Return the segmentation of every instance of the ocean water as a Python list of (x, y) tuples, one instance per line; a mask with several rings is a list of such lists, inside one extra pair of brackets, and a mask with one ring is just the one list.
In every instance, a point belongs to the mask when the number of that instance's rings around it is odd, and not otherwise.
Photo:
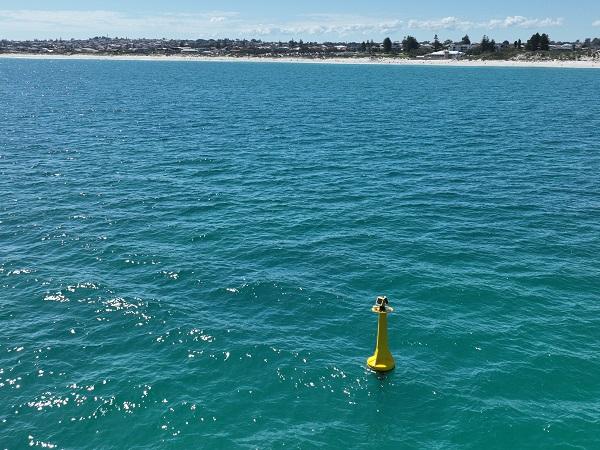
[[(0, 59), (0, 448), (80, 449), (293, 448), (592, 449), (600, 445), (600, 72), (593, 70), (413, 67), (252, 63), (25, 60)], [(375, 296), (386, 294), (395, 310), (389, 318), (390, 346), (398, 367), (382, 377), (364, 368), (375, 344), (376, 316), (369, 311)]]

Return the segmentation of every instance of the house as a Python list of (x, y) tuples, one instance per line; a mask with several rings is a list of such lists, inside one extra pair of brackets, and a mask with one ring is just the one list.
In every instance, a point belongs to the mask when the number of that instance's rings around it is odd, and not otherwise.
[(566, 51), (571, 51), (575, 50), (575, 45), (570, 43), (566, 43), (562, 44), (559, 44), (549, 45), (549, 50), (552, 51), (559, 51), (557, 52)]
[(434, 52), (424, 55), (424, 59), (436, 59), (440, 60), (447, 59), (460, 59), (464, 54), (464, 52), (448, 50), (442, 50)]
[(474, 44), (467, 44), (460, 42), (453, 42), (448, 48), (448, 50), (452, 51), (456, 51), (460, 52), (465, 53), (471, 50), (474, 46)]

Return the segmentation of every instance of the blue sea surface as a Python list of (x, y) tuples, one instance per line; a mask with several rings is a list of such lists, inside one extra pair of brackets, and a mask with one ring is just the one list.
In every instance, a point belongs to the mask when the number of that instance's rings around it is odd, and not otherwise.
[[(600, 447), (600, 71), (577, 69), (430, 67), (356, 65), (0, 59), (0, 447), (76, 449), (253, 448), (591, 449)], [(369, 306), (384, 293), (396, 310), (389, 316), (389, 338), (397, 369), (384, 377), (368, 371), (364, 362), (374, 349), (377, 321)]]

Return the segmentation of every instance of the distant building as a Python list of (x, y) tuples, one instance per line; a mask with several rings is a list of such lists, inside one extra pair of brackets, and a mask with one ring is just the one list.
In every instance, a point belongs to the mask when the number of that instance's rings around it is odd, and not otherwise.
[(575, 49), (575, 45), (570, 43), (563, 43), (565, 44), (561, 44), (549, 45), (549, 50), (552, 51), (560, 52), (565, 51), (572, 51)]
[(453, 42), (448, 48), (448, 50), (452, 51), (456, 51), (460, 52), (465, 53), (471, 50), (474, 46), (474, 44), (467, 44), (460, 42)]
[(440, 60), (447, 59), (460, 59), (464, 54), (464, 52), (449, 50), (442, 50), (434, 52), (424, 55), (424, 59), (429, 59), (433, 60), (436, 59)]

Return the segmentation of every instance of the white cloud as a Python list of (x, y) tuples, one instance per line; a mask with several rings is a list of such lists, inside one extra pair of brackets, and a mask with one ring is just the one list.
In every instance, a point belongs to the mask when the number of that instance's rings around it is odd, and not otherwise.
[(599, 26), (600, 28), (600, 20), (595, 20), (592, 24), (592, 26)]
[(250, 24), (242, 29), (245, 34), (270, 35), (285, 35), (298, 38), (322, 35), (329, 36), (337, 36), (341, 38), (355, 36), (378, 36), (382, 34), (398, 32), (402, 29), (403, 21), (395, 19), (389, 20), (348, 15), (318, 14), (304, 15), (301, 20), (292, 21), (278, 24), (273, 23), (269, 24), (260, 23), (255, 25)]
[(523, 16), (508, 16), (503, 19), (493, 19), (481, 24), (485, 27), (490, 29), (503, 28), (510, 28), (514, 27), (527, 29), (543, 27), (552, 27), (561, 26), (563, 23), (563, 18), (542, 18), (544, 19), (535, 18), (531, 19)]
[(237, 22), (238, 13), (232, 12), (180, 13), (166, 13), (150, 15), (145, 14), (136, 15), (113, 11), (97, 10), (82, 11), (72, 10), (59, 10), (55, 11), (37, 10), (0, 10), (0, 32), (25, 37), (87, 37), (95, 35), (114, 35), (137, 37), (179, 36), (183, 37), (215, 34), (226, 35), (230, 26), (228, 22)]
[[(486, 30), (516, 28), (537, 29), (563, 25), (563, 18), (529, 18), (521, 16), (512, 16), (484, 21), (474, 21), (453, 16), (429, 19), (413, 19), (407, 20), (391, 17), (375, 17), (346, 14), (308, 14), (276, 22), (264, 22), (229, 11), (211, 11), (199, 13), (146, 13), (130, 14), (116, 11), (94, 10), (85, 11), (67, 10), (50, 11), (40, 10), (0, 10), (0, 38), (7, 37), (12, 39), (71, 37), (80, 38), (99, 35), (139, 37), (170, 37), (193, 38), (224, 37), (261, 37), (265, 39), (285, 39), (289, 38), (323, 40), (331, 39), (350, 40), (379, 39), (389, 35), (400, 37), (412, 30), (438, 31), (481, 29)], [(600, 19), (593, 24), (600, 25)]]
[(88, 11), (65, 10), (59, 11), (29, 10), (0, 10), (0, 32), (22, 35), (23, 38), (36, 37), (53, 37), (64, 36), (87, 37), (91, 35), (100, 35), (140, 37), (156, 37), (160, 36), (175, 37), (246, 37), (280, 35), (292, 37), (313, 36), (349, 37), (358, 35), (371, 36), (397, 32), (401, 29), (402, 21), (394, 19), (371, 18), (351, 15), (325, 14), (305, 15), (296, 20), (289, 20), (276, 23), (264, 23), (242, 17), (236, 12), (179, 13), (140, 14), (136, 15), (119, 12), (98, 10)]
[(436, 31), (437, 30), (465, 30), (472, 27), (474, 23), (470, 21), (457, 18), (458, 17), (449, 16), (441, 19), (421, 20), (408, 20), (408, 29), (420, 29)]
[(524, 28), (528, 29), (532, 28), (561, 26), (563, 22), (563, 18), (529, 18), (522, 16), (508, 16), (503, 19), (491, 19), (487, 21), (477, 22), (458, 18), (453, 16), (443, 18), (424, 20), (408, 20), (408, 28), (413, 29), (420, 29), (433, 31), (446, 30), (489, 29)]

